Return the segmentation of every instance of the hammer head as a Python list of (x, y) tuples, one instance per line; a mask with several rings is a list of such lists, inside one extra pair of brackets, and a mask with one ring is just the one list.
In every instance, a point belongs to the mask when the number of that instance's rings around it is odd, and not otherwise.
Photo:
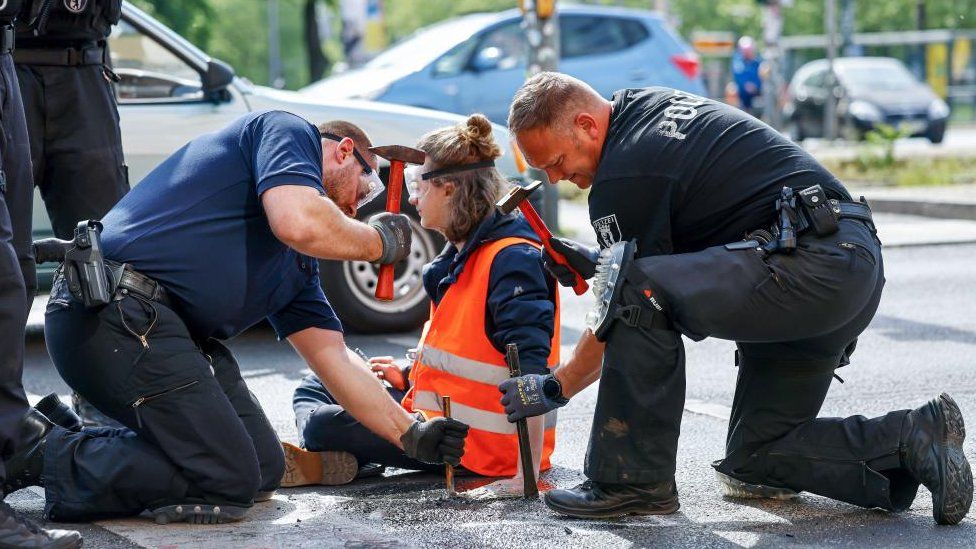
[(401, 145), (388, 145), (386, 146), (376, 146), (368, 149), (370, 152), (387, 160), (419, 165), (424, 163), (426, 156), (424, 151), (410, 147)]
[(530, 195), (538, 188), (542, 185), (542, 181), (537, 180), (524, 187), (518, 186), (514, 186), (511, 191), (496, 203), (496, 207), (504, 214), (509, 214), (516, 208)]

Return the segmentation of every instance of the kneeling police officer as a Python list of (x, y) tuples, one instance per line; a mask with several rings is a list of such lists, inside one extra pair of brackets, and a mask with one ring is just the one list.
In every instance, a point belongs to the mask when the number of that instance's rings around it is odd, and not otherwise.
[[(45, 334), (51, 359), (67, 383), (102, 412), (125, 425), (125, 429), (94, 428), (76, 431), (78, 420), (61, 411), (62, 425), (53, 425), (39, 413), (29, 414), (21, 428), (32, 434), (31, 443), (7, 462), (7, 491), (38, 483), (46, 488), (46, 513), (51, 520), (76, 521), (137, 514), (148, 508), (158, 522), (213, 523), (240, 520), (252, 502), (267, 499), (280, 484), (284, 470), (282, 445), (254, 395), (248, 390), (234, 357), (222, 342), (266, 318), (281, 339), (287, 339), (326, 385), (361, 423), (418, 460), (433, 463), (459, 463), (468, 426), (443, 418), (420, 423), (390, 398), (362, 360), (345, 347), (341, 325), (320, 287), (316, 258), (396, 263), (410, 252), (410, 230), (406, 216), (380, 213), (364, 224), (352, 219), (359, 207), (383, 191), (368, 138), (357, 126), (339, 120), (316, 127), (290, 113), (272, 111), (247, 114), (220, 131), (199, 137), (170, 156), (105, 216), (100, 238), (97, 223), (82, 223), (54, 285), (45, 320)], [(97, 268), (99, 245), (103, 247), (105, 269)], [(100, 273), (110, 282), (106, 291), (99, 282)]]
[[(676, 451), (685, 393), (683, 335), (696, 341), (711, 336), (736, 341), (738, 374), (724, 458), (714, 464), (725, 495), (735, 497), (790, 497), (803, 490), (857, 505), (899, 511), (910, 506), (921, 483), (932, 493), (934, 519), (941, 524), (955, 524), (967, 514), (973, 495), (972, 472), (963, 451), (964, 422), (957, 404), (945, 394), (914, 410), (898, 410), (879, 417), (817, 418), (836, 368), (848, 363), (857, 338), (875, 315), (884, 283), (881, 249), (867, 204), (853, 201), (842, 184), (806, 152), (763, 123), (730, 106), (667, 88), (621, 90), (608, 102), (586, 84), (565, 75), (545, 72), (529, 80), (515, 95), (508, 123), (529, 163), (546, 171), (550, 181), (568, 180), (589, 191), (589, 213), (604, 255), (567, 240), (558, 245), (578, 272), (595, 278), (599, 302), (572, 357), (549, 376), (525, 376), (501, 384), (510, 421), (555, 409), (599, 377), (601, 381), (585, 469), (589, 481), (573, 489), (548, 492), (545, 502), (558, 513), (581, 517), (674, 513), (679, 505), (675, 483)], [(572, 282), (571, 272), (550, 261), (550, 269), (564, 284)]]

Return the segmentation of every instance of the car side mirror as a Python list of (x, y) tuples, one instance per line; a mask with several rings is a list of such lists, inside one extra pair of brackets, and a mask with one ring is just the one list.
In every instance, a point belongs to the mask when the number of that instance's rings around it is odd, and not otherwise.
[(233, 80), (235, 76), (234, 69), (228, 64), (218, 59), (211, 58), (207, 64), (206, 72), (202, 76), (202, 89), (206, 97), (216, 102), (226, 101), (229, 96), (227, 92), (227, 88)]
[(493, 46), (481, 49), (472, 61), (472, 69), (476, 72), (485, 72), (497, 69), (503, 56), (502, 49)]

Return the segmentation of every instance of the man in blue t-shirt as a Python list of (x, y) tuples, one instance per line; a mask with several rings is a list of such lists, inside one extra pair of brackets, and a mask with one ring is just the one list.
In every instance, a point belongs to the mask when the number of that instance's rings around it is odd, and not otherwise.
[[(102, 239), (105, 257), (117, 286), (111, 304), (87, 309), (59, 274), (55, 279), (45, 321), (46, 341), (55, 366), (72, 389), (127, 428), (75, 430), (74, 421), (53, 425), (36, 411), (25, 419), (21, 429), (32, 434), (32, 443), (8, 462), (9, 479), (4, 491), (43, 483), (50, 520), (77, 521), (137, 514), (148, 508), (158, 522), (212, 523), (240, 520), (252, 502), (270, 498), (285, 473), (281, 444), (254, 395), (249, 392), (234, 358), (222, 341), (267, 318), (279, 337), (288, 340), (352, 415), (373, 431), (421, 461), (459, 463), (468, 426), (453, 420), (418, 421), (390, 398), (361, 359), (345, 347), (341, 325), (320, 287), (316, 258), (396, 263), (410, 252), (410, 230), (406, 216), (381, 212), (364, 224), (354, 219), (357, 209), (382, 189), (368, 137), (357, 126), (337, 120), (315, 127), (292, 113), (273, 111), (247, 114), (222, 130), (192, 140), (154, 170), (104, 217)], [(325, 469), (349, 465), (326, 462)]]

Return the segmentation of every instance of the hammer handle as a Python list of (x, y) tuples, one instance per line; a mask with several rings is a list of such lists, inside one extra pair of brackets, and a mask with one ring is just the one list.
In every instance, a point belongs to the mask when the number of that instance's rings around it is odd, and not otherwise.
[[(395, 214), (400, 213), (400, 207), (403, 184), (404, 162), (396, 160), (391, 160), (387, 192), (386, 211)], [(382, 301), (389, 301), (393, 299), (395, 264), (385, 264), (380, 266), (375, 294), (376, 298)]]
[(526, 199), (519, 204), (519, 207), (535, 233), (539, 236), (547, 253), (559, 264), (569, 269), (574, 273), (575, 281), (573, 288), (576, 295), (582, 295), (588, 290), (589, 286), (587, 282), (571, 267), (565, 257), (560, 253), (552, 249), (551, 242), (553, 236), (539, 215), (530, 202)]

